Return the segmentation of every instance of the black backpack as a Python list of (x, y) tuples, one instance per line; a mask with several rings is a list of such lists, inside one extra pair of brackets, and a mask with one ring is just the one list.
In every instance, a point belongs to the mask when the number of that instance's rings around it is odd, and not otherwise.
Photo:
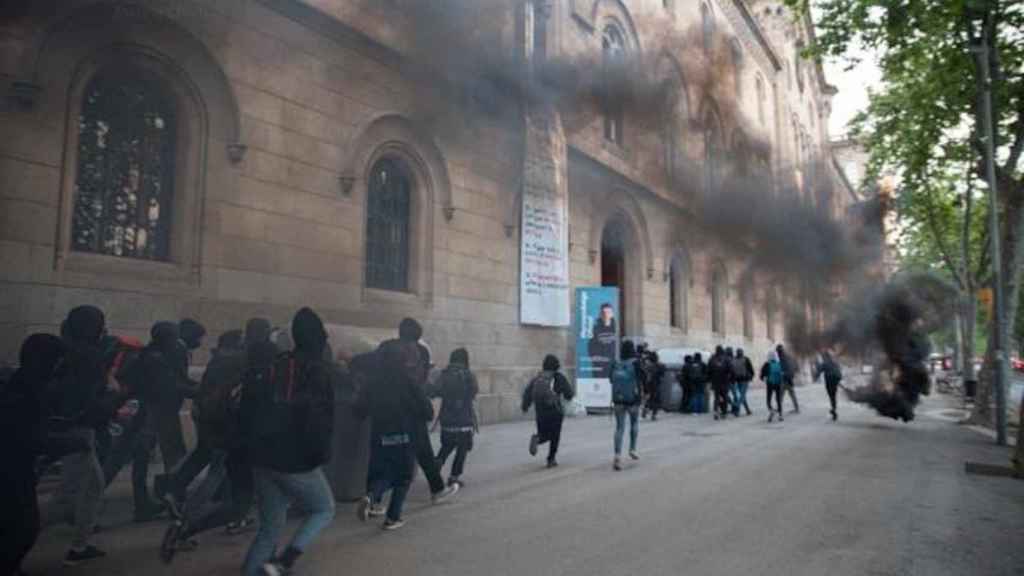
[(556, 409), (560, 407), (558, 396), (553, 389), (555, 377), (553, 372), (544, 371), (535, 376), (530, 385), (532, 386), (532, 398), (534, 403), (539, 410), (547, 410)]

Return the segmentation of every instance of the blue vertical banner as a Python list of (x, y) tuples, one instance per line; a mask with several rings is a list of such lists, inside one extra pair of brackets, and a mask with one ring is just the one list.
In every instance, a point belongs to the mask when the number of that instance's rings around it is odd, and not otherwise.
[(611, 404), (611, 387), (608, 379), (611, 363), (617, 359), (619, 348), (619, 293), (617, 287), (583, 287), (576, 290), (575, 315), (576, 353), (576, 386), (578, 401), (586, 408), (608, 408)]

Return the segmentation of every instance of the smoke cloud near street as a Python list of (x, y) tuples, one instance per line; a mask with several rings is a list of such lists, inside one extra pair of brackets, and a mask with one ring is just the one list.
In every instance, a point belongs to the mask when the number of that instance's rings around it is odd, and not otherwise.
[[(909, 421), (920, 395), (928, 392), (926, 319), (941, 317), (949, 292), (935, 277), (902, 277), (887, 284), (880, 282), (883, 206), (877, 198), (858, 203), (851, 212), (838, 213), (831, 208), (839, 193), (829, 167), (819, 158), (799, 166), (804, 185), (790, 175), (796, 172), (773, 157), (772, 145), (753, 136), (762, 131), (747, 127), (735, 91), (735, 64), (728, 36), (719, 33), (706, 50), (699, 26), (680, 31), (668, 19), (638, 19), (637, 24), (646, 40), (643, 51), (629, 50), (614, 60), (605, 59), (599, 43), (593, 50), (536, 58), (530, 67), (502, 39), (501, 30), (515, 29), (517, 5), (509, 0), (443, 0), (435, 2), (405, 2), (405, 17), (412, 23), (409, 56), (435, 76), (426, 86), (438, 93), (423, 98), (432, 130), (456, 132), (465, 128), (468, 114), (438, 112), (437, 95), (454, 86), (477, 110), (500, 115), (510, 103), (520, 108), (539, 106), (557, 110), (569, 135), (587, 125), (609, 106), (621, 110), (630, 125), (640, 130), (661, 130), (679, 90), (657, 72), (665, 55), (686, 55), (676, 60), (689, 94), (713, 101), (718, 132), (720, 174), (707, 175), (707, 160), (687, 156), (667, 183), (670, 193), (682, 200), (696, 245), (745, 264), (739, 274), (732, 275), (734, 291), (766, 284), (778, 288), (780, 301), (792, 303), (782, 309), (790, 351), (807, 358), (828, 347), (853, 360), (878, 364), (871, 386), (847, 393), (851, 400), (873, 406), (880, 414)], [(698, 134), (706, 132), (708, 119), (691, 110), (688, 128)], [(805, 303), (812, 303), (820, 318), (835, 319), (825, 327), (814, 321)]]

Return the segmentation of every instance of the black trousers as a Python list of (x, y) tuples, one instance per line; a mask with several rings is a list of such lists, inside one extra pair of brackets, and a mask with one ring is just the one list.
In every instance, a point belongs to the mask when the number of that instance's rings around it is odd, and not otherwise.
[(829, 399), (831, 407), (831, 411), (834, 413), (837, 409), (837, 397), (838, 383), (828, 384), (830, 383), (826, 382), (826, 389)]
[(716, 412), (721, 416), (726, 416), (729, 411), (729, 388), (728, 384), (720, 386), (717, 385), (713, 386), (715, 407)]
[[(225, 526), (230, 523), (239, 521), (245, 518), (254, 503), (254, 489), (253, 470), (245, 451), (240, 449), (228, 452), (225, 461), (228, 483), (230, 490), (230, 497), (221, 502), (213, 509), (204, 513), (197, 518), (190, 520), (187, 531), (181, 538), (187, 538), (205, 531)], [(211, 459), (215, 453), (211, 450)]]
[(473, 431), (454, 431), (450, 432), (442, 431), (441, 436), (441, 447), (437, 456), (438, 468), (442, 470), (448, 457), (454, 452), (455, 454), (450, 473), (451, 477), (456, 478), (461, 477), (464, 471), (465, 462), (469, 451), (471, 451), (473, 446)]
[(167, 404), (153, 406), (158, 439), (165, 471), (173, 470), (178, 463), (185, 455), (187, 451), (184, 440), (180, 416), (182, 401), (174, 401)]
[(5, 576), (16, 573), (20, 568), (22, 562), (36, 542), (40, 528), (40, 513), (38, 504), (34, 474), (32, 470), (8, 470), (9, 477), (0, 482), (0, 575)]
[(148, 472), (151, 455), (156, 445), (156, 435), (146, 421), (146, 415), (140, 414), (123, 432), (121, 436), (115, 439), (102, 466), (105, 482), (108, 486), (124, 467), (131, 462), (132, 472), (133, 501), (136, 513), (143, 513), (153, 505), (148, 489)]
[(427, 425), (425, 422), (417, 428), (414, 438), (416, 457), (417, 462), (424, 474), (429, 484), (431, 493), (435, 494), (444, 490), (445, 486), (432, 446)]
[[(781, 415), (782, 411), (782, 387), (778, 385), (769, 385), (766, 386), (767, 392), (767, 406), (770, 412), (773, 410), (777, 410)], [(777, 407), (773, 408), (772, 401), (773, 395), (775, 398)]]
[(564, 417), (561, 415), (545, 415), (547, 416), (537, 418), (537, 432), (539, 439), (538, 443), (541, 444), (547, 443), (549, 447), (548, 450), (548, 461), (554, 460), (557, 454), (560, 442), (560, 438)]
[(794, 406), (794, 411), (799, 413), (799, 406), (797, 398), (795, 392), (795, 383), (793, 377), (786, 377), (783, 388), (784, 390), (790, 397)]
[(208, 435), (202, 428), (197, 428), (198, 438), (196, 448), (192, 451), (170, 471), (160, 477), (157, 481), (158, 491), (161, 482), (163, 485), (163, 489), (174, 496), (180, 502), (185, 500), (188, 488), (198, 475), (212, 462), (213, 454)]

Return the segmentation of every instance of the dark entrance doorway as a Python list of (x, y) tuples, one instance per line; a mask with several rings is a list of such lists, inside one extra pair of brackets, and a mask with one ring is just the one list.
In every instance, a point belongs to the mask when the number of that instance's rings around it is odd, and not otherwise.
[(617, 287), (619, 291), (618, 327), (620, 336), (624, 336), (627, 313), (627, 305), (626, 266), (625, 255), (627, 243), (627, 232), (624, 223), (619, 219), (615, 219), (606, 224), (602, 234), (600, 259), (601, 265), (601, 286)]

